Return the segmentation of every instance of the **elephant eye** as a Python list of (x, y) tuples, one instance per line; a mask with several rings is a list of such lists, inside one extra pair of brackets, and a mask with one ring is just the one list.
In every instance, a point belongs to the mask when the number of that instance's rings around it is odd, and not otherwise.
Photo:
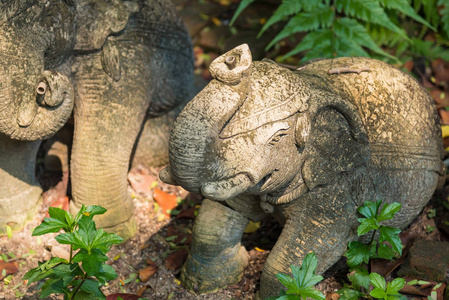
[(273, 145), (279, 142), (283, 137), (287, 135), (287, 133), (283, 132), (279, 132), (277, 133), (270, 139), (269, 144), (272, 145)]

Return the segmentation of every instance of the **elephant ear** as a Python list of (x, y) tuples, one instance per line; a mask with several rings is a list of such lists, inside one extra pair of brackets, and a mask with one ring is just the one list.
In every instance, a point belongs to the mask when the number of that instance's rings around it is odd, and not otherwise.
[(102, 49), (101, 48), (110, 34), (119, 32), (124, 29), (128, 22), (130, 14), (139, 10), (139, 7), (137, 3), (131, 1), (111, 0), (79, 0), (75, 2), (76, 4), (77, 16), (76, 37), (74, 49), (81, 51), (90, 51)]
[(303, 178), (307, 186), (311, 190), (318, 186), (322, 186), (331, 183), (336, 176), (343, 172), (349, 172), (365, 164), (369, 158), (369, 141), (364, 127), (356, 108), (352, 105), (334, 96), (329, 100), (319, 101), (322, 107), (311, 107), (309, 113), (309, 117), (311, 121), (310, 130), (306, 144), (304, 155), (305, 155), (305, 160), (302, 171)]

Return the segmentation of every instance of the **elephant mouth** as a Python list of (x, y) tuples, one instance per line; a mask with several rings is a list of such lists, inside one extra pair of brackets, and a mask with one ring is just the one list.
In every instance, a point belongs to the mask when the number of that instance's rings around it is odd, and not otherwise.
[(292, 188), (276, 194), (268, 193), (264, 194), (262, 198), (262, 200), (271, 204), (285, 204), (290, 202), (296, 199), (307, 192), (308, 192), (308, 187), (303, 183), (300, 184)]

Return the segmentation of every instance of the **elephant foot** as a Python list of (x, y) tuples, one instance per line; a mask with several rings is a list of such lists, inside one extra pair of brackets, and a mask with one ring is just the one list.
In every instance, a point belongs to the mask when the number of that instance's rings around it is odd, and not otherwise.
[(37, 186), (33, 186), (19, 194), (12, 196), (12, 197), (0, 199), (0, 236), (7, 234), (7, 226), (11, 227), (12, 231), (18, 231), (22, 229), (27, 222), (33, 219), (38, 212), (42, 200), (41, 196), (42, 192), (41, 188)]
[(126, 241), (131, 238), (136, 234), (137, 230), (137, 223), (135, 218), (131, 217), (130, 219), (122, 223), (120, 223), (111, 227), (104, 227), (103, 229), (107, 232), (116, 234), (123, 238), (125, 242)]
[(248, 264), (248, 256), (244, 246), (237, 245), (233, 249), (224, 252), (216, 256), (212, 263), (196, 258), (194, 254), (189, 254), (188, 258), (181, 271), (181, 282), (188, 290), (197, 293), (212, 293), (231, 284), (235, 284), (241, 280), (245, 268)]

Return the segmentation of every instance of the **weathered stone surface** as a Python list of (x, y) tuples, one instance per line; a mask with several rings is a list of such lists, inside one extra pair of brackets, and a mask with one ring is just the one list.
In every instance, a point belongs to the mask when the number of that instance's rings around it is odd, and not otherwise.
[[(201, 193), (206, 197), (217, 202), (213, 209), (202, 208), (195, 224), (191, 251), (181, 274), (182, 281), (189, 288), (198, 287), (201, 292), (210, 291), (237, 280), (239, 267), (244, 267), (236, 255), (230, 257), (225, 267), (220, 268), (220, 254), (238, 247), (242, 232), (231, 230), (221, 224), (234, 222), (240, 225), (249, 219), (258, 220), (265, 214), (273, 214), (285, 227), (267, 260), (261, 278), (261, 298), (275, 296), (281, 287), (275, 273), (289, 273), (291, 264), (299, 265), (306, 254), (314, 250), (318, 259), (318, 271), (323, 272), (338, 260), (345, 251), (349, 241), (356, 239), (357, 207), (367, 200), (402, 203), (402, 208), (389, 225), (404, 228), (416, 217), (431, 197), (444, 173), (441, 131), (433, 100), (414, 78), (382, 62), (366, 58), (340, 58), (312, 62), (303, 68), (292, 71), (267, 60), (253, 62), (248, 46), (242, 45), (215, 59), (210, 66), (210, 72), (214, 79), (184, 109), (175, 121), (170, 139), (170, 166), (159, 175), (166, 182), (180, 185), (188, 191)], [(228, 212), (231, 208), (235, 211), (234, 215)], [(201, 261), (201, 267), (197, 266), (196, 261)], [(208, 243), (212, 238), (214, 247)]]
[(422, 239), (417, 239), (410, 248), (405, 263), (403, 264), (398, 272), (398, 276), (410, 276), (426, 280), (432, 280), (438, 282), (443, 282), (446, 280), (446, 276), (449, 265), (449, 243), (441, 241), (434, 241)]

